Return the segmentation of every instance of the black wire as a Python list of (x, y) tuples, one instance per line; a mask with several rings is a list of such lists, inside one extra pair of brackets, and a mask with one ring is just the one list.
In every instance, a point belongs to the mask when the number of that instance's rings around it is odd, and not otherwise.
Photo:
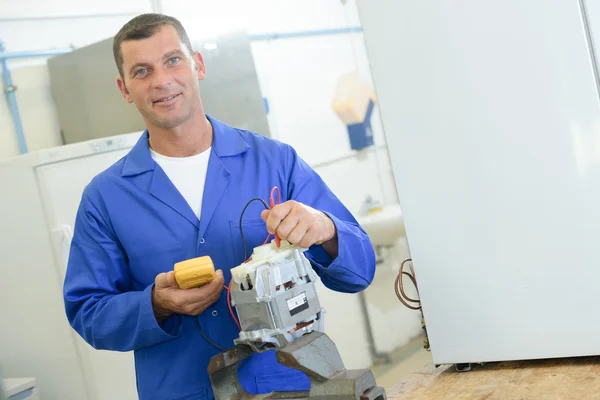
[[(266, 209), (271, 209), (268, 205), (263, 199), (259, 198), (253, 198), (246, 204), (240, 216), (240, 232), (241, 236), (244, 246), (244, 262), (247, 258), (247, 248), (245, 240), (243, 233), (242, 225), (242, 221), (243, 215), (247, 207), (254, 201), (258, 201), (262, 202)], [(203, 337), (212, 345), (217, 348), (223, 351), (227, 351), (228, 350), (214, 342), (206, 335), (201, 326), (198, 317), (194, 317), (198, 328)]]
[(247, 259), (247, 247), (245, 239), (243, 233), (242, 225), (242, 221), (243, 215), (247, 207), (254, 201), (258, 201), (262, 202), (266, 209), (270, 210), (269, 206), (263, 199), (259, 198), (253, 198), (246, 204), (240, 216), (240, 220), (239, 222), (241, 238), (244, 246), (244, 261), (248, 260)]
[(196, 323), (200, 332), (205, 339), (211, 344), (219, 349), (223, 351), (224, 351), (228, 350), (217, 344), (208, 338), (208, 337), (204, 332), (201, 327), (198, 317), (195, 317)]

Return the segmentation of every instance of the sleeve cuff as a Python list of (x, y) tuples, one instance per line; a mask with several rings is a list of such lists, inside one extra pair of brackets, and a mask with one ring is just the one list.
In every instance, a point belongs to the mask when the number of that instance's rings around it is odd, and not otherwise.
[(358, 231), (363, 232), (354, 224), (344, 222), (330, 213), (324, 212), (333, 222), (336, 227), (338, 243), (338, 254), (336, 258), (332, 259), (323, 248), (321, 245), (312, 246), (306, 254), (318, 275), (320, 276), (326, 286), (334, 290), (347, 293), (354, 293), (364, 289), (369, 285), (370, 280), (365, 278), (369, 271), (365, 270), (368, 264), (365, 260), (365, 256), (360, 250), (364, 245), (364, 239)]
[(338, 255), (333, 260), (323, 248), (322, 245), (315, 245), (310, 247), (311, 260), (317, 267), (324, 268), (328, 268), (342, 265), (346, 254), (345, 244), (348, 240), (347, 235), (352, 233), (348, 229), (345, 223), (344, 223), (332, 214), (328, 212), (321, 211), (331, 219), (335, 226), (337, 235), (338, 249)]
[(172, 315), (160, 323), (156, 319), (152, 304), (152, 290), (155, 284), (151, 284), (144, 290), (141, 308), (141, 321), (148, 329), (150, 335), (160, 341), (173, 339), (178, 337), (181, 333), (183, 323), (183, 319), (181, 315), (175, 314)]

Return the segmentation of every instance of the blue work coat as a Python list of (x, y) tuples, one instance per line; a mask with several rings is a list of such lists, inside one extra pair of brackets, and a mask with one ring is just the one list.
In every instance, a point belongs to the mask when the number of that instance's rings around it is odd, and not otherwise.
[[(339, 244), (338, 256), (332, 260), (320, 245), (313, 246), (305, 253), (326, 287), (336, 291), (351, 293), (365, 289), (374, 277), (375, 257), (369, 238), (350, 213), (314, 171), (286, 144), (244, 130), (234, 129), (208, 116), (213, 127), (214, 135), (207, 173), (200, 221), (150, 154), (147, 130), (127, 155), (94, 178), (84, 190), (76, 219), (64, 287), (66, 313), (72, 327), (94, 348), (118, 351), (134, 351), (138, 393), (141, 400), (212, 399), (213, 395), (207, 371), (209, 359), (222, 351), (209, 343), (199, 331), (195, 317), (210, 340), (225, 348), (232, 347), (239, 331), (228, 309), (227, 291), (223, 290), (219, 300), (199, 316), (173, 315), (159, 324), (153, 313), (151, 297), (154, 280), (158, 273), (173, 270), (174, 264), (180, 261), (206, 255), (211, 257), (217, 269), (222, 269), (226, 284), (231, 280), (230, 269), (244, 262), (244, 251), (239, 229), (240, 212), (251, 198), (260, 197), (267, 201), (272, 187), (279, 186), (282, 202), (292, 199), (325, 212), (336, 225)], [(274, 350), (251, 356), (240, 368), (239, 379), (249, 393), (267, 393), (274, 390), (306, 390), (311, 386), (307, 376), (300, 372), (281, 365), (276, 361)], [(242, 225), (249, 255), (254, 247), (263, 244), (268, 234), (260, 213), (265, 207), (255, 200), (245, 211)]]

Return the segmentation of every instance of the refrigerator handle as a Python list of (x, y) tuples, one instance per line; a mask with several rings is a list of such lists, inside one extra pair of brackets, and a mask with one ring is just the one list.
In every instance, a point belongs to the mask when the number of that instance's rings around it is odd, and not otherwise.
[(66, 224), (62, 224), (57, 228), (53, 230), (60, 235), (60, 246), (62, 258), (63, 268), (63, 272), (66, 271), (70, 249), (71, 243), (73, 236), (73, 230), (70, 225)]

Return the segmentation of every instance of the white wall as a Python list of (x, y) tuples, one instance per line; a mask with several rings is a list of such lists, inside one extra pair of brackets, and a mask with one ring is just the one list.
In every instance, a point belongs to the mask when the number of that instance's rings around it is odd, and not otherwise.
[[(319, 172), (334, 191), (353, 213), (357, 214), (366, 196), (371, 195), (385, 204), (398, 202), (381, 123), (377, 107), (372, 120), (376, 147), (358, 152), (351, 151), (346, 128), (330, 107), (336, 80), (342, 74), (356, 69), (366, 81), (371, 82), (370, 70), (361, 32), (346, 34), (252, 42), (252, 47), (262, 92), (270, 104), (269, 121), (273, 137), (290, 144)], [(354, 1), (326, 0), (295, 1), (271, 0), (244, 1), (174, 0), (155, 2), (140, 0), (126, 2), (113, 0), (94, 3), (67, 0), (48, 2), (29, 0), (17, 11), (9, 8), (5, 3), (0, 3), (0, 40), (4, 40), (10, 52), (84, 45), (112, 36), (134, 14), (151, 10), (152, 6), (180, 19), (193, 39), (244, 25), (251, 34), (328, 29), (359, 25)], [(18, 101), (30, 150), (58, 145), (60, 141), (59, 129), (50, 92), (48, 75), (39, 60), (11, 61), (15, 84), (19, 86)], [(401, 256), (392, 257), (378, 270), (375, 282), (367, 293), (379, 351), (391, 351), (420, 332), (418, 313), (404, 309), (394, 296), (393, 276), (400, 259), (408, 255), (405, 251)], [(326, 330), (336, 342), (349, 369), (367, 367), (371, 364), (366, 334), (357, 296), (335, 293), (319, 287), (320, 296), (327, 311)], [(4, 101), (0, 103), (0, 158), (16, 155), (18, 151), (11, 119)]]

